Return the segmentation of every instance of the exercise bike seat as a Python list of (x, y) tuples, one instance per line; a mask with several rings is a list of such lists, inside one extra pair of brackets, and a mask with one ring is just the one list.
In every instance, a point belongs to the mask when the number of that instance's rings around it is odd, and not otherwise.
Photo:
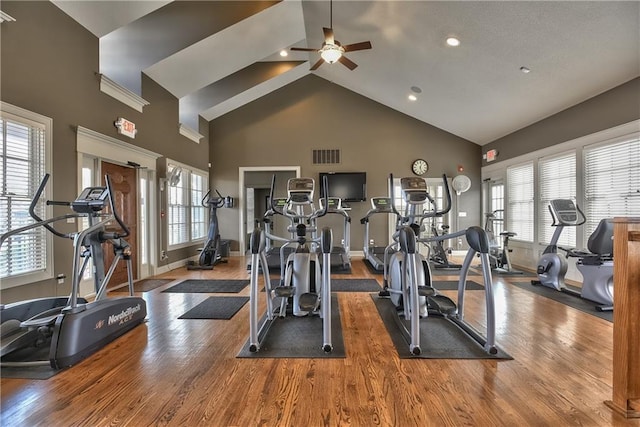
[(612, 255), (613, 253), (613, 223), (611, 219), (607, 218), (601, 220), (595, 230), (589, 237), (587, 247), (591, 253), (603, 256)]
[(500, 236), (514, 237), (518, 234), (517, 233), (508, 231), (504, 231), (500, 233)]

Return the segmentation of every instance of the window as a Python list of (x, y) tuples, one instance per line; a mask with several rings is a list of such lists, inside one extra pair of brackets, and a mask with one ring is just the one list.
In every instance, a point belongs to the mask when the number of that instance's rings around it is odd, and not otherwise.
[(619, 216), (640, 216), (640, 137), (636, 136), (619, 142), (598, 146), (586, 147), (584, 151), (584, 169), (585, 213), (587, 220), (584, 229), (586, 239), (593, 232), (601, 219)]
[[(571, 152), (545, 158), (541, 158), (538, 163), (539, 178), (538, 179), (538, 241), (546, 245), (551, 241), (555, 228), (551, 226), (552, 222), (552, 218), (548, 208), (550, 201), (554, 199), (570, 199), (575, 201), (576, 195), (576, 155), (575, 150)], [(565, 227), (558, 242), (559, 245), (565, 247), (576, 247), (576, 227)]]
[(507, 229), (512, 232), (517, 233), (513, 240), (519, 240), (533, 242), (534, 232), (534, 183), (533, 162), (507, 168), (507, 192), (508, 197), (507, 216)]
[[(51, 128), (51, 119), (3, 103), (0, 119), (0, 216), (0, 234), (35, 222), (29, 214), (29, 206), (49, 164), (48, 160)], [(0, 250), (0, 276), (3, 288), (11, 287), (46, 279), (52, 277), (51, 239), (44, 228), (39, 227), (14, 236), (4, 242)], [(47, 216), (43, 195), (36, 208), (36, 213), (42, 218)]]
[(179, 165), (169, 163), (168, 168), (168, 174), (179, 175), (179, 179), (168, 185), (168, 247), (174, 247), (186, 246), (205, 237), (206, 233), (205, 218), (206, 210), (201, 203), (208, 177), (205, 173), (191, 170)]

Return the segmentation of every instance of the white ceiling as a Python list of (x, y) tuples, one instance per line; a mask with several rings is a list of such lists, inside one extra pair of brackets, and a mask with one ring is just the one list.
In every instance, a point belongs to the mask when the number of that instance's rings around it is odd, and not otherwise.
[[(347, 57), (359, 65), (353, 72), (340, 64), (323, 64), (314, 74), (408, 115), (481, 145), (485, 144), (594, 96), (640, 75), (640, 2), (522, 1), (338, 1), (333, 2), (333, 26), (336, 39), (346, 45), (370, 39), (373, 49), (347, 53)], [(285, 0), (216, 33), (208, 36), (139, 70), (147, 74), (177, 97), (182, 98), (259, 61), (283, 59), (276, 52), (289, 46), (320, 47), (323, 41), (322, 28), (330, 26), (329, 1)], [(168, 1), (57, 1), (56, 5), (98, 37), (103, 37), (120, 28), (135, 25), (135, 21), (167, 5)], [(310, 61), (198, 111), (203, 118), (212, 120), (309, 73), (309, 67), (320, 57), (314, 52), (309, 54), (302, 52), (285, 58)], [(461, 39), (461, 46), (453, 48), (446, 46), (445, 39), (452, 35)], [(407, 99), (413, 85), (422, 89), (413, 103)], [(521, 65), (532, 70), (527, 75), (520, 71)], [(147, 39), (155, 37), (150, 30)]]

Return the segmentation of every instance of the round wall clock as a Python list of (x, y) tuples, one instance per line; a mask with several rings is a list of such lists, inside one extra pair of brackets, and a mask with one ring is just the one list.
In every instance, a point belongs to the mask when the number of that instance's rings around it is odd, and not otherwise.
[(428, 170), (428, 164), (425, 160), (421, 159), (416, 159), (412, 164), (412, 169), (413, 173), (419, 176), (424, 175)]

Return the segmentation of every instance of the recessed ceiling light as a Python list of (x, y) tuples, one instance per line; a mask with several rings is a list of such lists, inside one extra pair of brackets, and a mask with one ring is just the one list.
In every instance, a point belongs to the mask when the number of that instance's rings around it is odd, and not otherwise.
[(422, 92), (422, 89), (421, 88), (416, 86), (413, 86), (410, 88), (413, 92), (418, 94)]
[(288, 52), (287, 51), (283, 49), (283, 50), (280, 51), (280, 55), (281, 57), (285, 57), (288, 56)]
[(411, 94), (409, 96), (408, 94), (408, 99), (411, 101), (416, 101), (417, 99), (417, 97), (415, 95)]
[(520, 66), (520, 71), (525, 74), (530, 73), (531, 70), (527, 67), (523, 66), (521, 68)]
[(454, 37), (448, 37), (446, 41), (447, 45), (454, 47), (459, 46), (460, 44), (460, 40)]

